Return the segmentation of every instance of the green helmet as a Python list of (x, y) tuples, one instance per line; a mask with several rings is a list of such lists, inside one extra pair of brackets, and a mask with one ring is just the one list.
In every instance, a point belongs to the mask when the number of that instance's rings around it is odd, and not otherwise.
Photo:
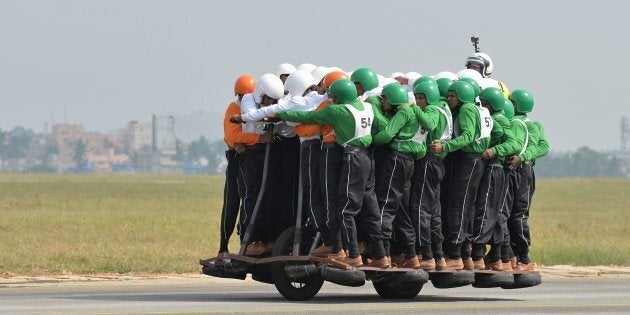
[(453, 80), (446, 78), (441, 78), (436, 80), (440, 94), (441, 97), (446, 98), (448, 93), (448, 90), (450, 86), (453, 82)]
[(354, 102), (357, 98), (357, 91), (355, 86), (353, 82), (347, 79), (341, 79), (334, 82), (330, 87), (328, 91), (328, 95), (332, 98), (337, 98), (338, 102), (343, 104), (350, 103)]
[(437, 84), (434, 84), (429, 81), (419, 84), (414, 84), (413, 94), (424, 94), (427, 100), (427, 104), (433, 104), (437, 103), (440, 99), (440, 93)]
[(459, 81), (464, 81), (470, 84), (474, 88), (475, 94), (475, 98), (479, 96), (480, 91), (480, 87), (477, 81), (473, 79), (468, 77), (465, 77), (458, 80)]
[(386, 97), (387, 102), (393, 106), (396, 106), (407, 103), (409, 102), (409, 98), (407, 90), (405, 87), (398, 83), (390, 83), (384, 87), (382, 91), (382, 95)]
[(508, 99), (505, 99), (505, 104), (503, 109), (504, 111), (505, 116), (509, 119), (513, 117), (514, 115), (514, 110), (512, 102)]
[(351, 81), (355, 83), (360, 83), (364, 90), (367, 91), (371, 90), (375, 88), (379, 85), (378, 77), (374, 71), (368, 68), (361, 68), (354, 71), (351, 76)]
[(529, 92), (525, 90), (520, 89), (518, 90), (513, 90), (509, 98), (509, 99), (516, 104), (516, 113), (529, 113), (533, 110), (534, 102), (534, 98)]
[(429, 76), (423, 76), (419, 78), (413, 83), (413, 85), (414, 89), (417, 85), (427, 82), (434, 84), (437, 86), (437, 84), (436, 80)]
[(475, 94), (474, 89), (472, 85), (463, 80), (458, 80), (449, 87), (448, 91), (456, 91), (459, 100), (463, 103), (474, 103), (475, 99)]
[(493, 109), (497, 111), (502, 110), (505, 105), (505, 98), (502, 91), (499, 88), (490, 87), (483, 90), (479, 95), (479, 99), (482, 101), (488, 101)]

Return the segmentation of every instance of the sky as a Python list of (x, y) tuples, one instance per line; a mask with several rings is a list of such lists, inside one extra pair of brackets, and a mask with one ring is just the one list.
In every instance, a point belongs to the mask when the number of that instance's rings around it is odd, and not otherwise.
[(106, 1), (0, 0), (0, 129), (7, 130), (20, 125), (42, 133), (46, 124), (67, 122), (81, 124), (88, 130), (105, 131), (120, 128), (132, 120), (149, 121), (151, 114), (208, 112), (221, 117), (233, 96), (233, 83), (240, 74), (250, 73), (256, 76), (275, 71), (277, 65), (284, 62), (334, 66), (349, 70), (367, 66), (386, 76), (394, 72), (416, 71), (428, 75), (443, 71), (462, 70), (467, 55), (473, 52), (470, 36), (480, 36), (480, 48), (492, 57), (495, 65), (492, 77), (506, 83), (510, 89), (526, 88), (535, 96), (535, 107), (530, 117), (543, 123), (552, 151), (564, 151), (586, 146), (602, 151), (620, 147), (620, 121), (622, 116), (630, 116), (630, 99), (627, 95), (630, 85), (630, 20), (625, 16), (630, 10), (629, 1), (402, 1), (204, 1), (110, 0)]

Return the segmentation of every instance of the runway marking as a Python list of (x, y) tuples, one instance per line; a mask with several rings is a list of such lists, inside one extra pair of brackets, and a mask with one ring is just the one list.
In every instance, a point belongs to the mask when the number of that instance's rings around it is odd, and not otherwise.
[[(142, 314), (171, 314), (176, 313), (189, 314), (244, 313), (289, 313), (302, 312), (325, 311), (365, 311), (386, 310), (390, 311), (397, 310), (455, 310), (482, 309), (523, 308), (533, 309), (548, 308), (578, 308), (625, 307), (630, 307), (630, 304), (534, 304), (509, 304), (493, 305), (489, 304), (471, 305), (447, 306), (420, 305), (404, 306), (382, 305), (374, 307), (346, 307), (342, 308), (334, 307), (321, 307), (317, 306), (298, 308), (282, 308), (252, 309), (211, 310), (185, 311), (180, 310), (155, 312), (147, 311), (143, 311)], [(106, 312), (88, 313), (90, 314), (109, 315), (136, 314), (139, 312)], [(84, 314), (82, 313), (69, 313), (71, 314)]]

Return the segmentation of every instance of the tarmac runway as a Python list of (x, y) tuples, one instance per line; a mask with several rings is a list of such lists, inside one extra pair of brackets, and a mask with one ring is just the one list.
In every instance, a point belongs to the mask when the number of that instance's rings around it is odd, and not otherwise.
[(352, 288), (326, 283), (316, 298), (306, 302), (291, 302), (284, 299), (273, 286), (252, 281), (226, 280), (200, 276), (194, 277), (116, 281), (59, 282), (0, 284), (0, 314), (172, 314), (213, 314), (250, 313), (273, 314), (328, 314), (332, 312), (362, 314), (401, 314), (438, 313), (447, 314), (455, 312), (462, 314), (520, 314), (525, 313), (548, 314), (573, 314), (630, 313), (630, 280), (626, 277), (556, 278), (543, 278), (543, 284), (536, 287), (514, 290), (492, 289), (478, 289), (470, 286), (450, 289), (436, 289), (428, 282), (418, 297), (410, 300), (385, 300), (379, 297), (370, 283), (358, 288)]

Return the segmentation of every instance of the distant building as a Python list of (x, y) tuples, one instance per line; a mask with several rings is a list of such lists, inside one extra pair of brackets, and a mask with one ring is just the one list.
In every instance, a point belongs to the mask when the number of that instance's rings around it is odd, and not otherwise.
[(120, 137), (122, 148), (129, 152), (133, 152), (138, 151), (144, 148), (153, 146), (153, 127), (151, 123), (140, 123), (136, 121), (130, 121), (126, 127), (122, 132)]
[(86, 159), (90, 164), (94, 171), (98, 173), (110, 173), (117, 166), (125, 165), (129, 165), (131, 161), (129, 156), (125, 154), (115, 154), (114, 148), (109, 148), (100, 154), (88, 153), (86, 155)]
[(77, 166), (75, 161), (76, 145), (80, 140), (85, 146), (85, 162), (91, 166), (91, 171), (102, 172), (111, 172), (113, 164), (130, 164), (130, 157), (126, 154), (119, 154), (115, 153), (115, 139), (110, 135), (92, 132), (85, 132), (81, 125), (65, 124), (55, 124), (53, 128), (52, 138), (58, 149), (57, 169), (62, 172), (65, 170), (72, 169)]
[(77, 141), (81, 140), (84, 131), (82, 125), (66, 124), (55, 124), (53, 127), (53, 132), (52, 134), (53, 140), (57, 146), (58, 150), (57, 168), (61, 171), (75, 166), (74, 158), (74, 146)]

